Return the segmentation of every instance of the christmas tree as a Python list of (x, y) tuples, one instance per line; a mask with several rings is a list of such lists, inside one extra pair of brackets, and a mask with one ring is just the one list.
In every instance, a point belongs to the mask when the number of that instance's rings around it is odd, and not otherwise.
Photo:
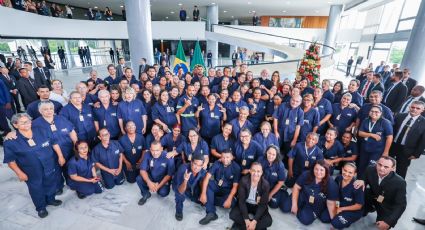
[(310, 82), (311, 87), (315, 88), (320, 86), (320, 56), (319, 58), (320, 46), (315, 43), (314, 43), (310, 45), (309, 49), (307, 49), (302, 60), (301, 61), (299, 68), (297, 72), (297, 80), (299, 80), (304, 77), (308, 79)]

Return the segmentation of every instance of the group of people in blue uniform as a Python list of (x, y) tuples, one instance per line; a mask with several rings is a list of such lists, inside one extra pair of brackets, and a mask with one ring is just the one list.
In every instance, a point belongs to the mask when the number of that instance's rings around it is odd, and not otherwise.
[[(124, 76), (114, 76), (113, 66), (108, 66), (108, 82), (98, 79), (89, 81), (105, 85), (108, 89), (96, 87), (87, 88), (87, 82), (80, 82), (69, 96), (69, 103), (59, 109), (54, 101), (48, 99), (37, 102), (37, 110), (28, 108), (32, 115), (16, 113), (10, 121), (17, 131), (9, 134), (4, 144), (5, 155), (4, 161), (28, 187), (30, 195), (40, 217), (47, 217), (47, 205), (61, 205), (61, 201), (55, 199), (55, 195), (61, 195), (66, 184), (81, 199), (125, 183), (136, 183), (140, 189), (141, 197), (137, 204), (144, 205), (154, 193), (166, 198), (172, 189), (175, 197), (175, 219), (183, 220), (183, 204), (186, 199), (206, 206), (206, 216), (198, 222), (203, 225), (217, 219), (216, 205), (230, 210), (235, 229), (263, 229), (272, 226), (272, 219), (267, 208), (279, 209), (285, 213), (293, 213), (303, 225), (309, 225), (316, 219), (340, 229), (348, 227), (367, 213), (364, 208), (368, 200), (366, 185), (374, 180), (370, 173), (378, 173), (379, 180), (395, 172), (395, 161), (388, 156), (395, 135), (405, 135), (393, 131), (393, 113), (386, 113), (386, 106), (380, 103), (382, 92), (372, 90), (370, 100), (358, 96), (358, 82), (352, 81), (347, 92), (337, 100), (326, 80), (321, 87), (311, 88), (306, 77), (291, 83), (270, 80), (266, 70), (255, 80), (245, 66), (239, 66), (232, 71), (227, 66), (221, 71), (209, 70), (205, 77), (203, 67), (196, 67), (193, 73), (177, 76), (166, 70), (168, 79), (161, 81), (154, 67), (148, 67), (138, 81), (132, 74), (132, 69), (126, 68)], [(377, 224), (380, 229), (387, 229), (394, 226), (406, 207), (405, 203), (397, 206), (399, 215), (389, 222), (381, 218), (393, 206), (382, 201), (383, 192), (377, 197), (372, 197), (378, 215)], [(381, 174), (378, 167), (384, 167), (389, 162), (387, 175)], [(424, 102), (416, 101), (412, 105), (424, 110)], [(111, 79), (117, 84), (108, 84)], [(394, 199), (386, 196), (385, 201)], [(114, 96), (118, 90), (120, 97)], [(371, 102), (363, 104), (363, 99)]]

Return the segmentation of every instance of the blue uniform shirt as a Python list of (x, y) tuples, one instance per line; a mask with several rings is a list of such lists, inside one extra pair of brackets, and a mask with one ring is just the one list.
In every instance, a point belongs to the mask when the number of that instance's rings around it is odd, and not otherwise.
[(74, 157), (72, 157), (67, 164), (68, 174), (71, 175), (75, 175), (88, 179), (90, 179), (94, 177), (92, 172), (93, 166), (94, 168), (94, 163), (90, 157), (87, 158), (87, 160), (82, 158), (78, 158), (78, 160)]
[(235, 161), (241, 166), (242, 170), (250, 168), (252, 163), (256, 161), (261, 157), (265, 155), (264, 154), (263, 150), (259, 144), (255, 141), (251, 140), (247, 149), (244, 149), (243, 145), (241, 141), (236, 142), (234, 151), (233, 153), (235, 157)]
[[(42, 115), (39, 113), (39, 108), (38, 108), (40, 101), (41, 100), (37, 100), (33, 102), (31, 102), (27, 107), (27, 111), (26, 111), (34, 120)], [(46, 100), (53, 103), (54, 107), (55, 114), (59, 114), (59, 113), (63, 106), (62, 105), (62, 104), (56, 101), (52, 100)]]
[[(307, 171), (298, 177), (296, 184), (301, 187), (300, 198), (304, 200), (307, 206), (311, 206), (316, 215), (320, 215), (322, 211), (326, 209), (326, 200), (335, 201), (339, 201), (339, 192), (338, 187), (334, 180), (330, 177), (328, 177), (327, 188), (327, 192), (325, 193), (321, 191), (320, 184), (316, 184), (314, 177), (312, 183), (308, 183), (307, 179), (309, 172)], [(313, 204), (309, 202), (310, 196), (314, 197), (314, 202)]]
[(263, 133), (259, 132), (254, 135), (253, 140), (255, 140), (262, 148), (264, 152), (266, 150), (268, 146), (273, 145), (279, 147), (279, 143), (278, 139), (275, 135), (274, 133), (270, 132), (268, 136), (266, 137), (264, 137)]
[(265, 179), (269, 182), (271, 191), (274, 188), (279, 181), (284, 182), (286, 178), (286, 174), (284, 165), (281, 161), (270, 164), (267, 159), (267, 156), (263, 156), (257, 161), (262, 165), (263, 169), (263, 175)]
[(166, 176), (173, 176), (175, 169), (174, 165), (174, 161), (171, 157), (169, 160), (166, 156), (167, 153), (164, 150), (158, 158), (154, 158), (150, 152), (148, 151), (145, 155), (140, 166), (140, 170), (146, 171), (148, 174), (150, 179), (154, 182), (160, 183), (159, 182)]
[(289, 154), (288, 152), (288, 157), (294, 159), (293, 167), (293, 171), (294, 177), (300, 176), (302, 172), (307, 171), (318, 160), (322, 160), (324, 159), (323, 154), (321, 149), (316, 145), (312, 148), (306, 150), (305, 146), (305, 142), (301, 142), (296, 144), (294, 148), (290, 150)]
[(310, 87), (307, 87), (300, 93), (303, 98), (306, 94), (310, 94), (313, 95), (314, 93), (314, 89)]
[(339, 157), (343, 157), (344, 153), (344, 148), (340, 141), (339, 140), (335, 140), (333, 145), (328, 149), (325, 146), (326, 140), (324, 136), (322, 137), (321, 137), (319, 141), (318, 146), (322, 150), (324, 158), (327, 159), (334, 159)]
[(212, 176), (210, 180), (218, 186), (222, 188), (224, 188), (231, 189), (234, 183), (239, 183), (241, 169), (240, 167), (236, 162), (232, 161), (231, 164), (225, 167), (223, 163), (220, 161), (216, 161), (211, 167), (208, 171)]
[[(193, 192), (197, 186), (200, 189), (201, 184), (206, 174), (206, 170), (202, 168), (196, 175), (196, 177), (192, 172), (189, 179), (187, 182), (187, 186), (186, 190), (192, 191)], [(188, 173), (193, 171), (191, 169), (190, 163), (185, 163), (187, 164), (182, 164), (178, 169), (173, 179), (173, 187), (175, 191), (177, 191), (179, 186), (183, 183), (184, 179), (184, 175), (187, 170)]]
[(124, 150), (118, 141), (112, 140), (111, 139), (107, 148), (105, 148), (102, 144), (102, 143), (97, 144), (93, 149), (91, 153), (91, 155), (93, 162), (102, 164), (106, 167), (113, 169), (118, 169), (119, 165), (120, 154), (122, 154)]
[(164, 149), (169, 152), (176, 148), (182, 143), (186, 141), (186, 139), (183, 135), (179, 134), (179, 135), (175, 141), (173, 139), (173, 133), (169, 133), (167, 134), (161, 138), (161, 144)]
[[(317, 104), (317, 108), (319, 112), (320, 118), (321, 121), (326, 115), (334, 113), (333, 112), (333, 111), (331, 102), (327, 99), (326, 98), (322, 98)], [(325, 122), (323, 125), (319, 126), (318, 133), (324, 133), (327, 126), (327, 125)]]
[(118, 137), (121, 132), (119, 126), (117, 114), (118, 106), (111, 103), (110, 103), (107, 109), (101, 103), (99, 108), (93, 108), (94, 120), (98, 122), (99, 126), (99, 130), (103, 128), (106, 128), (110, 133), (111, 137), (115, 138)]
[(253, 104), (250, 104), (248, 105), (250, 110), (253, 110), (254, 106), (256, 107), (255, 112), (255, 114), (251, 114), (248, 118), (251, 123), (253, 124), (255, 129), (257, 129), (262, 121), (265, 119), (267, 103), (264, 101), (260, 99), (259, 101), (254, 100)]
[(204, 104), (203, 107), (204, 109), (200, 112), (199, 116), (201, 121), (201, 126), (200, 133), (202, 137), (209, 138), (213, 138), (213, 137), (221, 132), (221, 122), (223, 119), (223, 114), (220, 110), (220, 109), (216, 104), (213, 109), (214, 110), (210, 110), (210, 108), (208, 104)]
[(132, 143), (127, 134), (123, 136), (119, 139), (119, 142), (123, 149), (123, 152), (126, 158), (132, 165), (136, 165), (137, 162), (140, 158), (144, 149), (146, 149), (146, 145), (144, 136), (136, 133), (135, 139)]
[(357, 111), (353, 108), (349, 108), (348, 106), (343, 109), (341, 109), (340, 103), (335, 103), (332, 108), (333, 112), (332, 116), (330, 120), (333, 125), (337, 128), (339, 134), (340, 134), (344, 133), (346, 128), (353, 122), (354, 122), (357, 116)]
[(176, 151), (180, 154), (185, 157), (186, 161), (191, 161), (194, 156), (194, 155), (198, 155), (209, 156), (209, 149), (208, 145), (205, 141), (201, 139), (196, 146), (195, 149), (192, 149), (191, 144), (189, 141), (184, 142), (177, 147)]
[(359, 131), (376, 134), (380, 136), (381, 136), (381, 140), (377, 141), (373, 138), (362, 138), (362, 150), (368, 152), (380, 152), (382, 153), (385, 147), (386, 140), (386, 136), (393, 135), (393, 128), (391, 124), (387, 119), (383, 118), (379, 119), (378, 121), (373, 124), (369, 118), (368, 118), (362, 122), (359, 128)]
[[(364, 192), (361, 188), (355, 189), (354, 186), (354, 180), (352, 180), (349, 184), (344, 187), (342, 187), (342, 179), (343, 181), (342, 175), (340, 175), (335, 178), (336, 183), (339, 187), (339, 206), (342, 207), (353, 206), (351, 205), (359, 204), (364, 205), (365, 201), (364, 200)], [(358, 211), (353, 211), (356, 213), (361, 214), (363, 210), (356, 210)]]
[[(372, 107), (372, 104), (370, 103), (365, 103), (360, 109), (358, 113), (358, 118), (361, 122), (362, 121), (369, 117), (369, 113)], [(386, 118), (387, 119), (392, 123), (390, 124), (394, 124), (394, 118), (391, 110), (386, 106), (381, 103), (379, 106), (381, 106), (382, 110), (382, 117)]]
[(32, 123), (32, 127), (42, 129), (50, 133), (50, 135), (54, 138), (61, 149), (63, 155), (65, 159), (69, 159), (73, 154), (73, 149), (74, 145), (70, 137), (70, 133), (75, 129), (71, 122), (64, 117), (60, 115), (55, 115), (52, 124), (48, 122), (42, 117), (35, 119)]
[(124, 124), (128, 122), (128, 121), (132, 121), (135, 123), (136, 127), (136, 132), (141, 133), (146, 124), (143, 123), (142, 117), (143, 115), (147, 115), (145, 108), (143, 104), (140, 100), (136, 99), (130, 102), (124, 101), (119, 102), (118, 107), (118, 113), (117, 111), (118, 118), (123, 120)]
[[(57, 157), (53, 150), (52, 146), (56, 144), (56, 140), (45, 130), (40, 128), (32, 128), (33, 136), (33, 143), (29, 139), (25, 137), (18, 131), (17, 133), (17, 138), (13, 140), (4, 141), (4, 159), (3, 163), (9, 163), (15, 161), (20, 168), (29, 178), (29, 182), (40, 180), (45, 176), (53, 175), (59, 169), (59, 165), (57, 162)], [(30, 145), (34, 144), (34, 146)]]
[(335, 97), (333, 93), (329, 90), (323, 92), (323, 96), (322, 97), (328, 100), (332, 103), (334, 102)]
[(295, 133), (296, 126), (298, 125), (302, 126), (304, 123), (304, 114), (303, 110), (299, 107), (295, 108), (292, 108), (289, 102), (287, 103), (282, 103), (277, 110), (276, 109), (272, 117), (279, 120), (278, 125), (279, 133), (282, 137), (284, 142), (287, 142), (292, 141), (293, 137)]
[[(186, 109), (180, 116), (181, 117), (182, 129), (183, 132), (187, 132), (192, 128), (196, 128), (198, 123), (197, 124), (197, 120), (195, 116), (195, 112), (197, 111), (197, 107), (199, 106), (199, 102), (197, 98), (196, 97), (192, 97), (191, 101), (191, 105), (188, 107)], [(188, 96), (184, 94), (179, 100), (176, 108), (178, 110), (184, 106), (185, 102), (185, 100), (189, 100)]]
[(317, 108), (311, 108), (309, 111), (305, 112), (304, 113), (304, 124), (305, 125), (301, 126), (300, 133), (298, 140), (300, 142), (305, 141), (308, 133), (312, 132), (314, 127), (319, 126), (320, 120), (320, 116), (319, 112)]
[(86, 94), (86, 96), (84, 100), (83, 99), (83, 104), (91, 106), (94, 106), (92, 105), (98, 101), (98, 100), (97, 96), (92, 94)]
[(359, 91), (356, 91), (352, 93), (351, 92), (349, 93), (353, 96), (352, 97), (351, 103), (353, 103), (360, 107), (364, 106), (363, 105), (363, 97), (357, 92)]
[(358, 155), (358, 146), (356, 142), (351, 141), (348, 146), (343, 146), (344, 148), (344, 154), (340, 157), (350, 157), (354, 155)]
[(213, 137), (211, 144), (211, 149), (215, 149), (218, 153), (222, 153), (224, 151), (229, 149), (232, 150), (234, 149), (235, 140), (230, 136), (226, 141), (222, 133), (220, 133)]
[(118, 85), (120, 82), (121, 78), (117, 76), (114, 78), (111, 77), (111, 76), (107, 76), (109, 77), (104, 78), (104, 82), (109, 86), (114, 85)]
[(168, 101), (170, 102), (165, 105), (164, 105), (160, 102), (155, 103), (153, 107), (152, 108), (152, 119), (154, 122), (157, 118), (158, 119), (167, 125), (170, 130), (171, 130), (173, 126), (177, 123), (177, 120), (175, 108), (172, 101), (170, 100)]
[(248, 106), (248, 104), (244, 101), (242, 99), (238, 102), (228, 102), (224, 103), (224, 107), (226, 108), (227, 120), (230, 121), (238, 117), (239, 115), (239, 108), (243, 106)]
[(61, 110), (60, 114), (67, 119), (73, 124), (79, 140), (83, 140), (92, 141), (96, 136), (96, 132), (92, 113), (92, 109), (90, 106), (83, 104), (81, 111), (76, 108), (73, 104), (69, 103)]
[(239, 135), (241, 130), (245, 128), (249, 129), (251, 132), (252, 134), (254, 130), (254, 127), (250, 121), (248, 120), (247, 119), (241, 128), (240, 124), (237, 117), (229, 122), (232, 126), (232, 137), (236, 139), (239, 139)]

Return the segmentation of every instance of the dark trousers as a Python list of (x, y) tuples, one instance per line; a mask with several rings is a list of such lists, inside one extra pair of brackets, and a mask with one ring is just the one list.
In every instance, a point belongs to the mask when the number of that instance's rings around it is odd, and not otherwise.
[(19, 94), (11, 94), (11, 95), (13, 99), (12, 107), (15, 112), (18, 113), (22, 112), (23, 111), (23, 107), (22, 109), (19, 99)]
[(347, 76), (349, 76), (351, 71), (351, 66), (347, 66), (346, 75)]
[[(246, 229), (245, 221), (240, 210), (239, 205), (235, 205), (232, 209), (229, 215), (230, 219), (234, 221), (240, 229)], [(265, 211), (262, 217), (258, 220), (257, 221), (256, 229), (265, 229), (271, 226), (272, 224), (272, 218), (268, 211)], [(246, 203), (248, 209), (248, 213), (255, 214), (257, 209), (257, 206)]]
[(235, 67), (236, 65), (236, 59), (232, 59), (232, 66)]
[(408, 167), (410, 166), (411, 160), (407, 158), (411, 157), (403, 152), (403, 146), (397, 143), (393, 143), (390, 150), (390, 156), (396, 159), (397, 163), (396, 172), (398, 174), (402, 177), (405, 178), (407, 173)]
[(213, 59), (209, 58), (207, 60), (207, 65), (208, 67), (212, 67), (212, 60)]

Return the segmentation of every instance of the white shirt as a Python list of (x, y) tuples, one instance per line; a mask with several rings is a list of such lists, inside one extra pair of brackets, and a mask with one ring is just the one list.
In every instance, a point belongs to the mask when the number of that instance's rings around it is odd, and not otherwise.
[[(400, 113), (405, 113), (409, 112), (410, 105), (414, 102), (416, 101), (420, 101), (419, 100), (421, 96), (417, 96), (419, 97), (408, 97), (406, 101), (403, 104), (400, 110)], [(414, 98), (411, 100), (409, 99)], [(405, 103), (410, 102), (407, 104)]]
[[(401, 133), (401, 132), (406, 124), (409, 120), (411, 118), (413, 119), (411, 123), (410, 122), (410, 127), (412, 127), (416, 120), (419, 116), (420, 115), (413, 117), (409, 114), (411, 113), (409, 113), (403, 121), (394, 140), (395, 143), (398, 140), (399, 136)], [(407, 130), (404, 136), (405, 137), (401, 137), (399, 138), (403, 138), (401, 142), (401, 145), (404, 145), (405, 143), (408, 131)]]
[(378, 185), (380, 185), (383, 179), (387, 176), (389, 175), (387, 175), (381, 178), (378, 174)]
[(54, 100), (62, 104), (62, 106), (64, 106), (68, 104), (68, 100), (69, 96), (67, 92), (64, 89), (62, 95), (58, 94), (53, 91), (50, 92), (49, 100), (50, 98), (50, 100)]
[(257, 187), (252, 187), (251, 185), (250, 190), (247, 200), (245, 201), (250, 204), (257, 204), (256, 199)]

